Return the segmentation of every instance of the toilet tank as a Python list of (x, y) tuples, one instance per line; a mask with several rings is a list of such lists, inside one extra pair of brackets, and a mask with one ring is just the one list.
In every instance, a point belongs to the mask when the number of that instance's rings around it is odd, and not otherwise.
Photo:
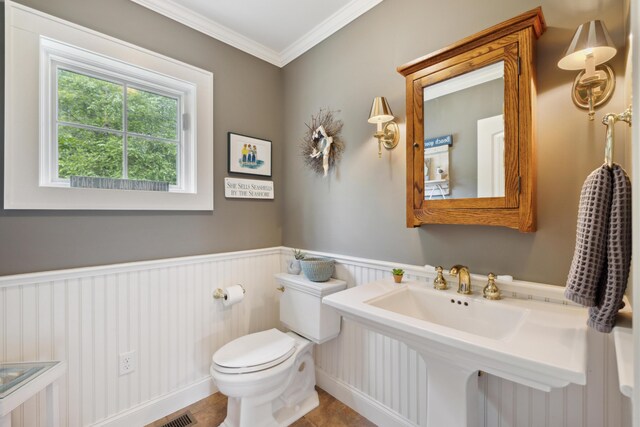
[(280, 273), (275, 275), (277, 282), (285, 288), (281, 296), (280, 303), (280, 320), (287, 328), (312, 341), (319, 344), (337, 337), (340, 332), (341, 317), (333, 308), (322, 304), (322, 297), (346, 289), (346, 281), (331, 279), (326, 282), (311, 282), (303, 275), (295, 275)]

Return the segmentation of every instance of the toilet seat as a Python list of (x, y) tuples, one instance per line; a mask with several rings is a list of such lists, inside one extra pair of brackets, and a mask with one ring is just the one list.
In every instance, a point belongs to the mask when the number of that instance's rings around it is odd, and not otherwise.
[(272, 329), (251, 334), (236, 339), (223, 346), (213, 355), (212, 360), (215, 370), (222, 373), (237, 374), (249, 373), (267, 369), (277, 365), (288, 359), (295, 351), (295, 340), (290, 336), (276, 329)]

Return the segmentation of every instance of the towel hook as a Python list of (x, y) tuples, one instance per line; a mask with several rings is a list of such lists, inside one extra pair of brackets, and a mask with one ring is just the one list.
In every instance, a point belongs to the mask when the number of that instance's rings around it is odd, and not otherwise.
[(602, 122), (607, 127), (606, 132), (605, 157), (605, 162), (610, 169), (613, 165), (614, 143), (614, 124), (619, 121), (625, 121), (630, 127), (632, 123), (632, 110), (630, 105), (622, 114), (609, 113), (604, 116)]

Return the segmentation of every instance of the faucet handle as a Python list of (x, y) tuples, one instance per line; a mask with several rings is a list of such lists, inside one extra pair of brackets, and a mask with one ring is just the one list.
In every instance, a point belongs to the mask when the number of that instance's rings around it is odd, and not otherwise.
[(447, 281), (446, 280), (443, 276), (443, 268), (442, 266), (438, 266), (434, 268), (437, 273), (437, 277), (436, 277), (433, 282), (434, 286), (435, 289), (440, 290), (444, 290), (448, 289)]
[(483, 289), (483, 297), (489, 300), (501, 300), (500, 290), (495, 283), (496, 275), (493, 273), (488, 273), (488, 281), (486, 285)]

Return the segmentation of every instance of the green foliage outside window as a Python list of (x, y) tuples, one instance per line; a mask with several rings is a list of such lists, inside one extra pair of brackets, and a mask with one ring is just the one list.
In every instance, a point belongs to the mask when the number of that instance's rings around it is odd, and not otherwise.
[[(124, 90), (123, 85), (61, 69), (58, 72), (58, 121), (68, 123), (58, 125), (58, 174), (60, 178), (67, 178), (72, 175), (98, 177), (123, 178), (124, 166), (126, 161), (128, 171), (127, 178), (145, 180), (164, 181), (177, 185), (177, 143), (172, 141), (178, 138), (177, 120), (178, 106), (177, 99), (133, 88), (127, 88), (127, 131), (144, 136), (128, 134), (125, 154), (123, 130)], [(87, 126), (91, 129), (80, 128), (72, 125)]]
[(162, 181), (168, 182), (171, 184), (176, 184), (176, 166), (177, 148), (176, 144), (146, 140), (142, 138), (136, 138), (130, 137), (128, 140), (128, 176), (132, 179)]
[(106, 129), (123, 130), (123, 90), (122, 85), (61, 69), (58, 72), (58, 120), (66, 122), (88, 125)]
[(177, 100), (148, 92), (132, 88), (128, 88), (128, 101), (127, 105), (128, 109), (128, 131), (153, 137), (164, 138), (174, 140), (177, 136), (176, 120), (177, 114)]
[(58, 173), (60, 178), (68, 178), (72, 175), (83, 176), (117, 178), (122, 178), (123, 164), (122, 160), (123, 152), (123, 142), (121, 136), (102, 132), (97, 132), (61, 125), (58, 128), (58, 158), (59, 164)]

